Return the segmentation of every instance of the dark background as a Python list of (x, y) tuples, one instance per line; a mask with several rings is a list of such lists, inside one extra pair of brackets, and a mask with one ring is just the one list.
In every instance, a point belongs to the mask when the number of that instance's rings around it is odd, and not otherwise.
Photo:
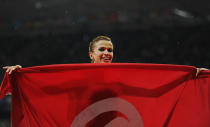
[[(82, 63), (89, 63), (88, 48), (89, 42), (95, 37), (99, 35), (105, 35), (111, 37), (114, 44), (114, 62), (147, 63), (178, 64), (209, 68), (210, 54), (209, 48), (210, 44), (210, 1), (208, 0), (136, 0), (59, 0), (0, 0), (0, 66), (21, 64), (24, 67), (40, 65), (55, 64)], [(6, 96), (3, 100), (0, 100), (0, 127), (10, 127), (10, 96)], [(2, 81), (4, 70), (0, 70), (0, 81)]]

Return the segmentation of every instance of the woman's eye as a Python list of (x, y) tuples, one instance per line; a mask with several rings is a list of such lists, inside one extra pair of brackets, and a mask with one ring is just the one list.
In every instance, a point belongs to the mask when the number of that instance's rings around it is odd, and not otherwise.
[(108, 52), (112, 52), (113, 51), (112, 48), (108, 48)]
[(99, 48), (99, 51), (105, 51), (105, 48), (101, 47), (103, 48)]

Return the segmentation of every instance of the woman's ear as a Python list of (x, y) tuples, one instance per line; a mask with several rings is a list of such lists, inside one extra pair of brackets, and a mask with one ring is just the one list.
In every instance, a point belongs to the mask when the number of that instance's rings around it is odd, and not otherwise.
[(89, 56), (92, 61), (93, 59), (93, 52), (89, 52)]

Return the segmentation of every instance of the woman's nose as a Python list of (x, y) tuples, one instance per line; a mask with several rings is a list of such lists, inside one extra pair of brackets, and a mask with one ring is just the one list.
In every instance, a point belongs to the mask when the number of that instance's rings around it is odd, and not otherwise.
[(105, 49), (104, 54), (109, 54), (108, 50), (106, 50)]

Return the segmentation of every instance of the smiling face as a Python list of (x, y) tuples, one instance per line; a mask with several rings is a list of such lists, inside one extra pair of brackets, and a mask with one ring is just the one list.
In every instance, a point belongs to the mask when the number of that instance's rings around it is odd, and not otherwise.
[(112, 62), (113, 54), (113, 45), (111, 41), (105, 40), (101, 40), (97, 41), (95, 44), (94, 42), (93, 49), (93, 50), (89, 52), (89, 55), (92, 60), (93, 63), (110, 63)]

